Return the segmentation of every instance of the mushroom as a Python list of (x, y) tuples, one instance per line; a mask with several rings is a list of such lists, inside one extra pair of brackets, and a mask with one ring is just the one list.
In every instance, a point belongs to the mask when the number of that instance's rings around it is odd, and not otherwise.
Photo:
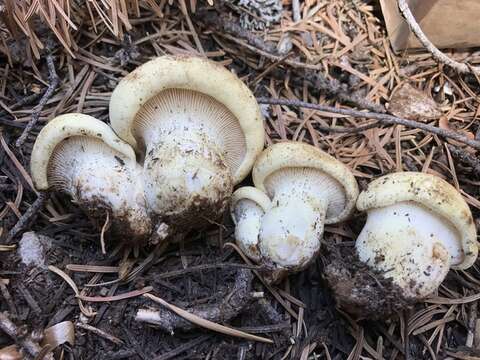
[(259, 107), (251, 91), (233, 74), (223, 67), (204, 58), (163, 56), (145, 63), (123, 79), (114, 90), (110, 103), (110, 116), (111, 126), (119, 136), (133, 146), (143, 161), (145, 194), (148, 206), (168, 224), (182, 230), (200, 226), (217, 218), (226, 208), (235, 184), (239, 183), (250, 171), (254, 161), (263, 148), (264, 140), (263, 122)]
[(358, 196), (357, 209), (368, 213), (367, 221), (356, 242), (356, 250), (361, 261), (383, 273), (385, 278), (391, 278), (393, 283), (401, 288), (405, 298), (415, 300), (424, 298), (432, 294), (440, 285), (450, 268), (457, 269), (466, 269), (475, 262), (478, 252), (476, 237), (476, 230), (470, 209), (458, 191), (447, 182), (436, 176), (423, 173), (403, 172), (386, 175), (371, 182), (366, 190)]
[(231, 211), (236, 227), (235, 235), (240, 247), (254, 260), (262, 259), (268, 263), (273, 263), (276, 269), (295, 271), (305, 268), (315, 257), (319, 250), (325, 224), (333, 224), (344, 220), (352, 213), (358, 194), (358, 188), (355, 178), (346, 166), (326, 153), (310, 145), (293, 142), (283, 142), (269, 147), (258, 158), (253, 169), (253, 180), (256, 188), (242, 188), (236, 191), (231, 204)]
[(260, 262), (261, 258), (258, 246), (259, 234), (264, 214), (268, 211), (271, 206), (271, 199), (263, 192), (254, 187), (246, 186), (238, 189), (233, 193), (231, 201), (231, 215), (235, 225), (235, 238), (240, 248), (248, 257), (256, 262)]
[(152, 231), (152, 223), (147, 211), (141, 180), (143, 168), (137, 164), (133, 149), (116, 135), (108, 125), (88, 115), (72, 113), (59, 116), (49, 122), (40, 132), (34, 145), (31, 157), (31, 171), (32, 179), (37, 190), (53, 190), (66, 193), (93, 219), (103, 218), (109, 212), (112, 231), (127, 241), (136, 242), (146, 239)]

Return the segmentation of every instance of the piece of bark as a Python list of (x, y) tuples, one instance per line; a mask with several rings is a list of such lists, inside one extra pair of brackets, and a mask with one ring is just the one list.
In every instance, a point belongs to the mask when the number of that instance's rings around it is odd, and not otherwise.
[[(236, 280), (232, 289), (223, 299), (220, 303), (188, 308), (185, 310), (197, 316), (210, 321), (220, 323), (224, 323), (241, 313), (252, 300), (251, 291), (251, 286), (253, 278), (252, 272), (247, 269), (242, 269), (237, 272)], [(171, 334), (176, 330), (189, 330), (194, 329), (195, 325), (186, 320), (165, 308), (158, 309), (140, 309), (137, 311), (136, 320), (154, 325)]]

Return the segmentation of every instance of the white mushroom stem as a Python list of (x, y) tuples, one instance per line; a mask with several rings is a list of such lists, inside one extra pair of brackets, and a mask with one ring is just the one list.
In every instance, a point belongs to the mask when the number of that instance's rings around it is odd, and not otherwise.
[(393, 282), (402, 288), (406, 297), (420, 299), (432, 294), (438, 287), (444, 279), (451, 266), (463, 260), (462, 246), (460, 235), (448, 221), (436, 215), (431, 211), (413, 202), (408, 201), (389, 206), (369, 210), (367, 221), (356, 242), (356, 248), (360, 259), (376, 269), (383, 272), (385, 277), (391, 277)]
[(235, 205), (232, 213), (235, 224), (235, 238), (242, 251), (251, 259), (257, 262), (261, 259), (258, 247), (259, 233), (263, 217), (265, 213), (263, 208), (258, 204), (252, 200), (244, 198), (238, 201)]
[(222, 124), (228, 125), (237, 120), (230, 118), (233, 116), (220, 104), (203, 95), (192, 92), (176, 90), (169, 90), (169, 92), (153, 98), (146, 103), (137, 117), (137, 135), (144, 143), (146, 156), (144, 161), (145, 179), (145, 192), (148, 204), (157, 213), (165, 217), (174, 219), (177, 224), (187, 221), (191, 224), (197, 222), (213, 220), (224, 211), (233, 188), (233, 175), (231, 167), (232, 163), (241, 158), (243, 154), (234, 154), (237, 142), (244, 142), (243, 135), (236, 139), (229, 139), (230, 135), (222, 134)]
[(319, 251), (328, 209), (332, 199), (345, 198), (336, 181), (329, 176), (319, 171), (312, 169), (292, 169), (274, 174), (267, 180), (266, 189), (274, 189), (274, 196), (272, 200), (272, 206), (263, 217), (259, 238), (260, 251), (264, 257), (272, 261), (279, 267), (290, 268), (297, 270), (304, 268), (313, 260)]
[(291, 197), (285, 194), (275, 197), (272, 202), (273, 204), (272, 208), (264, 215), (260, 232), (260, 251), (265, 257), (281, 267), (294, 267), (298, 270), (306, 266), (315, 256), (318, 253), (323, 232), (327, 206), (327, 202), (305, 194), (295, 194), (294, 190), (289, 188)]
[(67, 193), (91, 216), (102, 222), (105, 218), (106, 212), (110, 212), (114, 229), (122, 235), (127, 242), (131, 238), (147, 236), (151, 231), (151, 222), (147, 213), (141, 180), (142, 168), (133, 160), (108, 146), (99, 139), (82, 136), (72, 136), (59, 144), (55, 149), (49, 163), (48, 176), (50, 187)]

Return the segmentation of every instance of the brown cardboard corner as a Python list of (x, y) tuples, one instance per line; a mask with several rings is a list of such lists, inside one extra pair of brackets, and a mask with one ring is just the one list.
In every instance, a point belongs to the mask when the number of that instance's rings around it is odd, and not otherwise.
[[(411, 10), (420, 26), (430, 40), (439, 48), (464, 48), (480, 46), (480, 26), (478, 26), (478, 20), (480, 17), (480, 0), (407, 0)], [(396, 0), (380, 0), (380, 2), (392, 48), (397, 52), (408, 49), (417, 49), (422, 47), (414, 35), (410, 30), (408, 25), (403, 19), (398, 9)]]

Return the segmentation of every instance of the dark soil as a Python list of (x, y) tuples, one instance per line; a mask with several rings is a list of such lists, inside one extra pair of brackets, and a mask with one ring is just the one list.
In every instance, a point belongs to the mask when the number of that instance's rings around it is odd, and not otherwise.
[(324, 270), (324, 275), (329, 285), (332, 289), (338, 306), (358, 320), (367, 319), (375, 320), (382, 319), (384, 320), (400, 311), (406, 310), (413, 305), (414, 300), (403, 297), (403, 291), (388, 278), (359, 260), (353, 248), (347, 247), (342, 248), (333, 248), (328, 259), (329, 263)]

